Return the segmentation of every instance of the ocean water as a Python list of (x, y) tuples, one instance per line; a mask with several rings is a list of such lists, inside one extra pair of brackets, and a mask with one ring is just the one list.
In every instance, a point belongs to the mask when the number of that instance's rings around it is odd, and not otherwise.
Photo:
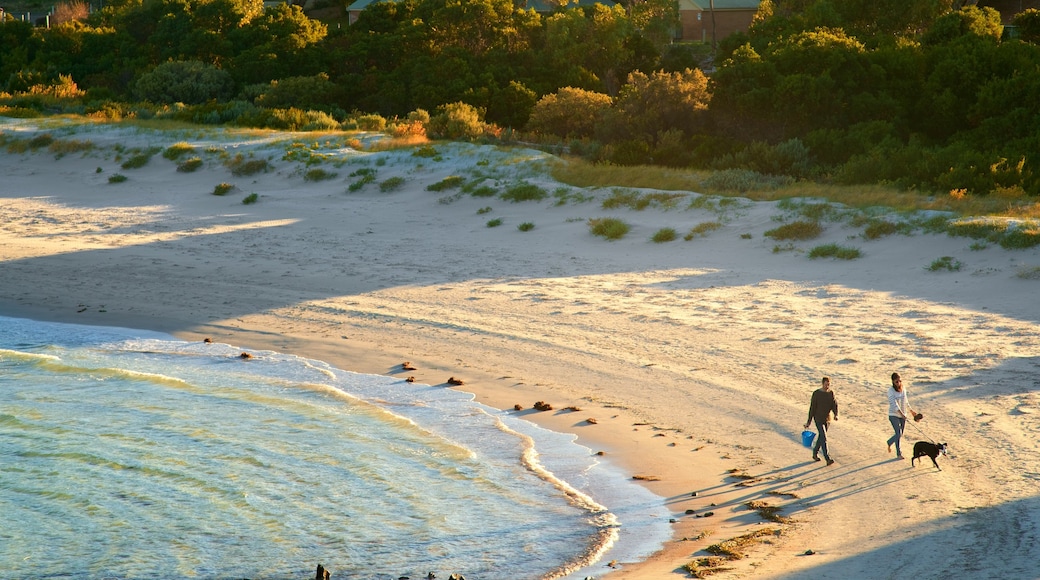
[(46, 323), (0, 316), (0, 576), (6, 578), (131, 579), (232, 578), (311, 579), (319, 562), (338, 579), (426, 578), (430, 571), (443, 579), (456, 572), (471, 580), (603, 577), (609, 560), (629, 561), (647, 556), (669, 539), (668, 512), (662, 501), (566, 435), (543, 430), (511, 413), (476, 404), (467, 393), (380, 376), (353, 373), (316, 361), (274, 352), (249, 351), (253, 358), (242, 359), (242, 347), (213, 343), (191, 343), (144, 331)]

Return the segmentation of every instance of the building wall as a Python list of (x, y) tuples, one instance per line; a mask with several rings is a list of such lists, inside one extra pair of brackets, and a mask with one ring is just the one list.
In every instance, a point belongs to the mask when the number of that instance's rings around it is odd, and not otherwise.
[[(712, 17), (710, 11), (688, 10), (680, 10), (681, 34), (679, 40), (712, 42)], [(719, 40), (726, 37), (735, 32), (746, 32), (750, 26), (756, 11), (752, 10), (736, 10), (724, 11), (716, 10), (714, 15), (715, 21), (715, 32)]]

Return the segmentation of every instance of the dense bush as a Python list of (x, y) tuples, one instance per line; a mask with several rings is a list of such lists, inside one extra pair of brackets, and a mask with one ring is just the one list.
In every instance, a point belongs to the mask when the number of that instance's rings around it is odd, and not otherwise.
[(140, 99), (157, 103), (175, 103), (198, 104), (213, 100), (221, 101), (229, 98), (234, 92), (234, 82), (230, 74), (214, 66), (197, 61), (171, 61), (159, 65), (149, 72), (142, 74), (135, 83), (135, 93)]
[(433, 138), (456, 139), (476, 139), (484, 134), (486, 126), (482, 119), (482, 112), (475, 107), (461, 102), (457, 102), (441, 106), (435, 115), (431, 116), (428, 127), (428, 135)]
[(556, 92), (544, 96), (534, 105), (527, 123), (527, 129), (534, 132), (566, 138), (585, 138), (594, 136), (596, 127), (604, 114), (611, 107), (612, 99), (608, 95), (571, 87), (563, 87)]

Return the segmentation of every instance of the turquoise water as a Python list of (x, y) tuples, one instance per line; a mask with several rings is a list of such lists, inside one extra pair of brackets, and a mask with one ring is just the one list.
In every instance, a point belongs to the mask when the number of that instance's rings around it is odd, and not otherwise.
[(240, 359), (241, 346), (176, 341), (167, 336), (132, 330), (53, 324), (0, 317), (0, 569), (4, 578), (311, 578), (320, 562), (338, 579), (380, 579), (461, 573), (469, 580), (602, 577), (607, 559), (629, 561), (647, 556), (670, 536), (663, 502), (573, 442), (572, 436), (549, 432), (517, 417), (473, 402), (469, 394), (382, 376), (351, 373), (323, 363), (274, 352), (250, 351), (254, 358)]

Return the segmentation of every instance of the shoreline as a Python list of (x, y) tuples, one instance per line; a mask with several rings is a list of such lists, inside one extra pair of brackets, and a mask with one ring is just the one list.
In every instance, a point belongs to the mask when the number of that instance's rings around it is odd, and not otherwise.
[[(782, 246), (764, 234), (792, 215), (775, 203), (734, 199), (730, 205), (603, 209), (609, 189), (567, 187), (546, 177), (539, 152), (462, 144), (434, 144), (441, 157), (417, 159), (402, 151), (349, 154), (333, 180), (309, 183), (274, 138), (226, 144), (225, 149), (269, 160), (271, 170), (251, 177), (232, 176), (212, 150), (221, 133), (209, 130), (202, 168), (187, 175), (158, 155), (142, 168), (124, 171), (111, 148), (64, 156), (0, 153), (0, 313), (15, 317), (159, 331), (189, 342), (208, 338), (248, 349), (270, 350), (322, 360), (341, 369), (441, 385), (454, 376), (484, 405), (502, 410), (542, 401), (581, 412), (526, 412), (524, 417), (552, 431), (571, 433), (663, 499), (676, 522), (665, 549), (641, 562), (623, 563), (610, 578), (655, 579), (686, 576), (679, 567), (705, 555), (703, 548), (766, 530), (782, 529), (743, 548), (742, 558), (721, 564), (733, 575), (757, 578), (818, 576), (871, 577), (882, 560), (909, 574), (951, 574), (983, 565), (1010, 578), (1031, 579), (1040, 544), (1029, 540), (1040, 527), (1040, 502), (1034, 491), (1040, 456), (1032, 442), (1040, 429), (1040, 314), (1035, 307), (1036, 279), (1021, 274), (1040, 268), (1040, 248), (1012, 251), (962, 238), (920, 233), (867, 240), (856, 220), (827, 221), (819, 239)], [(952, 443), (941, 472), (895, 461), (885, 453), (887, 376), (900, 371), (926, 434)], [(836, 465), (816, 465), (799, 440), (810, 396), (824, 375), (831, 377), (842, 414), (829, 436)], [(503, 189), (519, 180), (565, 196), (526, 203), (432, 191), (427, 187), (460, 174)], [(91, 127), (80, 127), (75, 137), (142, 148), (184, 140), (184, 136)], [(625, 220), (633, 230), (622, 240), (608, 241), (589, 234), (587, 221), (607, 216)], [(720, 224), (706, 237), (660, 244), (648, 241), (662, 226), (687, 232), (708, 221)], [(858, 246), (863, 256), (855, 260), (809, 259), (811, 247), (828, 243)], [(352, 192), (352, 169), (375, 169), (378, 181), (401, 178), (401, 189), (384, 193), (375, 182)], [(962, 265), (958, 270), (931, 272), (928, 265), (947, 255)], [(215, 197), (214, 184), (231, 180), (236, 194)], [(773, 507), (782, 521), (771, 521), (752, 506)], [(125, 183), (108, 184), (108, 176), (123, 170)], [(249, 192), (259, 194), (257, 204), (241, 203)]]
[[(669, 437), (662, 450), (658, 439), (673, 429), (656, 427), (623, 408), (590, 404), (537, 384), (528, 384), (521, 378), (503, 377), (471, 365), (461, 372), (456, 368), (414, 353), (386, 352), (379, 346), (352, 341), (348, 347), (340, 348), (326, 340), (290, 335), (277, 335), (261, 330), (262, 320), (250, 326), (251, 318), (237, 321), (237, 329), (225, 324), (204, 324), (196, 328), (170, 331), (172, 324), (167, 320), (143, 329), (135, 318), (83, 312), (87, 318), (73, 317), (42, 308), (26, 313), (0, 300), (0, 316), (45, 322), (119, 328), (167, 334), (178, 340), (192, 343), (210, 339), (250, 351), (272, 351), (325, 362), (344, 371), (391, 377), (414, 376), (417, 383), (443, 386), (474, 395), (475, 401), (495, 409), (508, 410), (517, 404), (522, 405), (521, 418), (547, 430), (575, 436), (575, 442), (602, 456), (614, 471), (628, 473), (635, 482), (657, 496), (673, 512), (672, 536), (661, 549), (643, 560), (623, 562), (608, 567), (609, 559), (599, 563), (610, 578), (658, 578), (666, 574), (684, 574), (679, 570), (683, 539), (697, 534), (695, 522), (685, 510), (707, 511), (692, 493), (699, 489), (707, 489), (718, 483), (702, 477), (685, 481), (668, 477), (676, 469), (668, 463), (681, 461), (681, 451), (672, 445), (682, 438)], [(526, 403), (527, 399), (552, 403), (554, 410), (538, 412)], [(450, 385), (440, 377), (465, 377), (463, 385)], [(413, 371), (404, 371), (396, 360), (406, 360), (416, 367)], [(668, 456), (651, 458), (645, 454), (648, 448)], [(616, 431), (631, 425), (632, 435), (624, 436)], [(609, 432), (599, 428), (601, 423), (608, 424)], [(703, 457), (698, 457), (698, 465), (703, 467)], [(586, 420), (591, 417), (595, 419), (595, 425)], [(503, 388), (503, 380), (512, 383)]]

